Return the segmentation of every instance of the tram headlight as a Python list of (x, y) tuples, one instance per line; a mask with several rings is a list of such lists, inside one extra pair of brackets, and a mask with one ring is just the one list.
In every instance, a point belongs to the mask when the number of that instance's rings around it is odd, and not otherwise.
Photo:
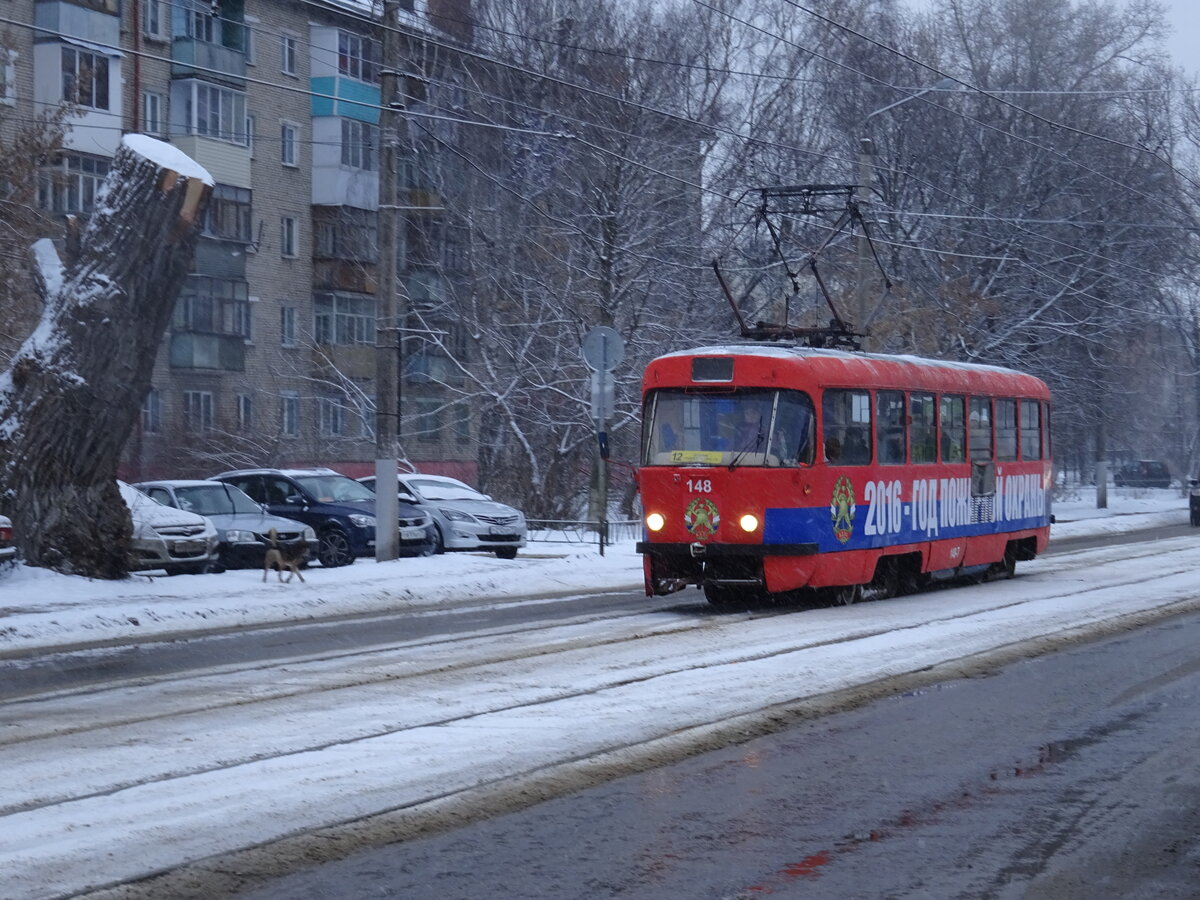
[(662, 514), (656, 512), (646, 515), (646, 524), (649, 530), (653, 532), (661, 531), (665, 524), (665, 519)]
[(746, 532), (749, 533), (756, 531), (759, 526), (759, 521), (758, 517), (752, 514), (744, 514), (739, 520), (740, 527)]

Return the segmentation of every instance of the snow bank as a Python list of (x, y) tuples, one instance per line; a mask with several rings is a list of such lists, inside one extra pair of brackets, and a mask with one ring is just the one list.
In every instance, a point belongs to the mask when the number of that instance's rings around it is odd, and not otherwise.
[[(0, 653), (112, 640), (144, 640), (190, 631), (251, 626), (339, 615), (366, 614), (416, 608), (505, 601), (539, 595), (559, 595), (607, 590), (640, 591), (643, 581), (641, 558), (631, 541), (611, 545), (602, 558), (595, 545), (530, 544), (515, 560), (502, 560), (485, 553), (454, 554), (381, 563), (362, 558), (349, 567), (331, 569), (315, 566), (305, 570), (305, 583), (263, 582), (261, 570), (232, 570), (221, 574), (176, 576), (136, 575), (119, 582), (97, 581), (19, 565), (0, 575)], [(1173, 490), (1110, 490), (1108, 510), (1095, 510), (1094, 497), (1056, 504), (1052, 540), (1131, 531), (1166, 525), (1187, 524), (1187, 501)]]

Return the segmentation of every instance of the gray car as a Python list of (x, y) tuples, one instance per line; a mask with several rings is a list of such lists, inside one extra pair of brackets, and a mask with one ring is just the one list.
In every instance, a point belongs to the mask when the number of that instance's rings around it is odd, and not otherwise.
[(140, 483), (134, 486), (162, 505), (195, 513), (208, 517), (216, 527), (219, 537), (219, 556), (221, 564), (228, 568), (261, 567), (269, 542), (269, 531), (274, 528), (279, 545), (289, 548), (307, 547), (309, 558), (316, 559), (318, 542), (315, 530), (298, 521), (269, 514), (242, 491), (232, 485), (209, 480), (168, 480)]
[[(475, 550), (491, 551), (504, 560), (515, 558), (518, 549), (526, 545), (526, 520), (519, 510), (496, 501), (459, 480), (445, 476), (401, 473), (398, 477), (399, 498), (413, 503), (430, 514), (437, 532), (435, 552)], [(369, 476), (357, 480), (375, 490), (375, 477)]]
[(207, 517), (187, 511), (162, 506), (131, 485), (118, 481), (119, 494), (130, 512), (132, 527), (131, 549), (132, 553), (131, 569), (136, 570), (164, 569), (169, 575), (206, 573), (219, 570), (217, 549), (218, 539), (216, 527)]

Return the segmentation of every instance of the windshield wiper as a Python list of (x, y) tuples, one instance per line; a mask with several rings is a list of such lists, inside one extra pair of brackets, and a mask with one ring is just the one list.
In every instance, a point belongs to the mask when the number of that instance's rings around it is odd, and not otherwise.
[(761, 419), (760, 417), (759, 428), (751, 444), (736, 452), (727, 467), (729, 471), (733, 470), (747, 454), (757, 452), (764, 442), (765, 437), (761, 429)]

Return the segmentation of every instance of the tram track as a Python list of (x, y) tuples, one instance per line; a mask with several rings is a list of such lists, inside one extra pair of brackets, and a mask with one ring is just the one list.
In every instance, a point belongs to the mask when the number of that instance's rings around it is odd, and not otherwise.
[[(991, 615), (1045, 599), (1036, 592), (1028, 600), (998, 604), (984, 601), (984, 589), (971, 587), (954, 593), (967, 604), (946, 609), (935, 591), (912, 599), (943, 607), (932, 615), (906, 616), (907, 604), (874, 603), (879, 618), (871, 627), (846, 629), (835, 616), (794, 618), (818, 626), (764, 642), (759, 629), (747, 629), (747, 622), (788, 612), (662, 621), (662, 614), (618, 617), (633, 620), (622, 633), (571, 634), (603, 623), (591, 621), (472, 636), (303, 661), (291, 660), (165, 682), (127, 685), (0, 704), (0, 758), (13, 784), (31, 786), (0, 807), (0, 816), (88, 799), (139, 786), (159, 783), (391, 737), (417, 729), (442, 728), (482, 717), (531, 710), (690, 671), (740, 665), (876, 638), (886, 634)], [(46, 753), (79, 746), (78, 737), (86, 734), (87, 755), (103, 754), (109, 774), (96, 776), (86, 790), (49, 791), (30, 776)], [(219, 719), (225, 735), (209, 757), (200, 760), (187, 753), (169, 753), (138, 767), (145, 727), (153, 727), (156, 742), (179, 748), (203, 721)], [(369, 711), (362, 718), (373, 719), (397, 689), (406, 695), (406, 715), (373, 726), (330, 721), (330, 703)], [(564, 685), (538, 684), (536, 674), (549, 661), (579, 672)], [(263, 720), (283, 717), (291, 727), (274, 729), (274, 747), (265, 753), (259, 739)], [(1159, 566), (1156, 578), (1166, 578), (1192, 571), (1193, 566), (1181, 560), (1177, 566)], [(1110, 589), (1147, 582), (1145, 576), (1109, 582)], [(460, 697), (455, 714), (447, 715), (441, 697)], [(450, 654), (433, 661), (413, 658), (436, 648)], [(482, 686), (464, 707), (461, 699), (471, 684)], [(507, 642), (503, 652), (487, 652), (496, 639)], [(597, 650), (609, 655), (602, 667), (594, 664)], [(331, 726), (337, 736), (316, 742), (312, 736), (328, 734)], [(357, 663), (354, 676), (343, 671), (350, 659)], [(1171, 552), (1160, 546), (1156, 555), (1169, 557)], [(547, 646), (546, 636), (559, 632)], [(413, 696), (430, 698), (414, 704)]]

